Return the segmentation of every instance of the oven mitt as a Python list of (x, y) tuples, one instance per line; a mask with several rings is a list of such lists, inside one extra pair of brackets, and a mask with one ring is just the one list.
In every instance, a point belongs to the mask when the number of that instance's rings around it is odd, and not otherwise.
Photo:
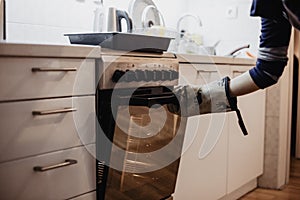
[(245, 126), (240, 112), (237, 106), (237, 98), (229, 96), (229, 84), (230, 78), (226, 77), (222, 79), (202, 86), (184, 85), (176, 86), (173, 91), (176, 96), (178, 100), (178, 104), (168, 104), (168, 110), (173, 113), (184, 117), (188, 117), (198, 115), (210, 113), (217, 113), (231, 111), (235, 111), (237, 115), (240, 127), (244, 134), (244, 136), (248, 134)]

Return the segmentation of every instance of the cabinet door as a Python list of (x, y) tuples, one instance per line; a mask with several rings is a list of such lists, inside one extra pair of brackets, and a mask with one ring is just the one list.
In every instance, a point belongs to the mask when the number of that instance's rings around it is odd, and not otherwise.
[[(208, 199), (218, 199), (226, 194), (227, 152), (227, 143), (228, 121), (225, 113), (219, 113), (217, 114), (208, 114), (199, 116), (189, 117), (187, 125), (183, 149), (183, 154), (181, 158), (178, 175), (174, 196), (174, 200), (191, 199), (189, 200)], [(180, 84), (190, 84), (201, 85), (218, 79), (225, 74), (223, 72), (230, 69), (223, 65), (220, 70), (214, 65), (180, 65)]]
[(94, 153), (95, 149), (95, 145), (88, 145), (79, 147), (36, 156), (0, 164), (0, 189), (1, 199), (11, 200), (12, 199), (32, 200), (51, 199), (51, 200), (66, 199), (73, 197), (92, 191), (96, 190), (96, 182), (95, 180), (96, 174)]
[(26, 99), (44, 98), (53, 97), (59, 97), (95, 94), (95, 60), (91, 59), (85, 59), (41, 58), (22, 58), (0, 57), (0, 82), (1, 86), (0, 91), (0, 101), (4, 101)]
[(82, 96), (84, 97), (63, 98), (16, 102), (0, 103), (0, 125), (1, 129), (0, 136), (0, 162), (8, 161), (49, 152), (65, 149), (86, 144), (95, 143), (95, 98), (92, 96)]
[[(244, 96), (238, 97), (238, 106), (240, 110), (248, 132), (247, 136), (243, 135), (238, 124), (236, 114), (232, 112), (228, 114), (229, 120), (229, 126), (228, 171), (228, 193), (230, 193), (262, 174), (263, 170), (263, 162), (264, 140), (265, 104), (265, 91), (258, 91)], [(232, 69), (232, 76), (236, 77), (249, 69), (244, 67), (234, 66)]]

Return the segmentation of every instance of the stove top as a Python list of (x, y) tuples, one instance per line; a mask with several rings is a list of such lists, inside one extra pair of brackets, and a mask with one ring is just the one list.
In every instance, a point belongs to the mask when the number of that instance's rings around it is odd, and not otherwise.
[(173, 86), (178, 84), (179, 72), (179, 62), (174, 54), (167, 53), (161, 54), (154, 54), (135, 52), (126, 52), (126, 53), (119, 51), (106, 51), (102, 49), (102, 57), (100, 71), (100, 77), (99, 88), (102, 89), (127, 88), (141, 87), (164, 86)]

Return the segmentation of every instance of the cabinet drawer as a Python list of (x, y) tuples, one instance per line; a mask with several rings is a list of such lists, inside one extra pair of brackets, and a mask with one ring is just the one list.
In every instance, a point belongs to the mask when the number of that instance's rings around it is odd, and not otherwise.
[(179, 69), (180, 71), (180, 84), (186, 84), (203, 85), (220, 79), (229, 74), (230, 74), (230, 67), (226, 65), (222, 65), (204, 64), (181, 64)]
[[(0, 183), (1, 187), (0, 188), (1, 199), (11, 200), (12, 199), (32, 200), (39, 199), (64, 199), (72, 197), (92, 191), (96, 189), (95, 182), (95, 165), (96, 165), (94, 157), (88, 152), (84, 146), (71, 149), (42, 155), (5, 163), (0, 165), (0, 177), (1, 175)], [(94, 149), (94, 145), (90, 145), (90, 150)], [(35, 166), (40, 171), (34, 171)], [(46, 170), (46, 166), (51, 169)], [(55, 168), (58, 165), (62, 166)]]
[(231, 70), (232, 78), (234, 78), (243, 74), (252, 68), (254, 66), (231, 66)]
[(33, 58), (20, 58), (2, 57), (0, 60), (0, 82), (1, 86), (0, 93), (0, 101), (6, 100), (27, 99), (64, 96), (88, 94), (95, 94), (95, 60), (91, 59), (79, 59)]
[[(17, 102), (3, 103), (0, 104), (0, 125), (1, 129), (0, 136), (0, 162), (16, 159), (24, 157), (72, 147), (95, 142), (95, 96), (86, 96), (84, 97), (63, 98), (55, 99)], [(76, 109), (71, 112), (71, 109)], [(50, 113), (58, 111), (57, 113)]]

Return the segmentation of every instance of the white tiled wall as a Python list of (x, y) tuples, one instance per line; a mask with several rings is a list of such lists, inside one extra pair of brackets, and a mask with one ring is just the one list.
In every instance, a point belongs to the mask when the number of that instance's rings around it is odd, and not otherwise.
[[(238, 47), (242, 46), (246, 44), (250, 44), (250, 52), (256, 55), (259, 42), (259, 38), (260, 24), (259, 18), (250, 17), (251, 0), (212, 0), (208, 1), (204, 0), (188, 0), (189, 4), (188, 10), (193, 14), (198, 15), (201, 19), (203, 24), (202, 29), (204, 37), (204, 44), (209, 45), (214, 44), (216, 41), (221, 40), (220, 44), (218, 45), (217, 52), (220, 55), (224, 55), (230, 52), (234, 49)], [(232, 18), (227, 17), (226, 13), (228, 9), (233, 7), (236, 8), (237, 13), (236, 17)]]
[[(96, 10), (97, 6), (96, 2), (101, 0), (7, 0), (7, 40), (13, 42), (40, 43), (49, 43), (62, 44), (69, 43), (67, 38), (63, 35), (64, 33), (85, 32), (93, 32), (94, 12)], [(176, 0), (156, 0), (154, 1), (164, 15), (167, 26), (175, 26), (176, 22), (183, 10), (187, 8), (184, 1)], [(120, 9), (128, 11), (130, 0), (104, 0), (105, 11), (107, 12), (108, 7), (114, 6)]]
[[(85, 32), (92, 32), (93, 28), (94, 12), (97, 7), (96, 2), (101, 0), (7, 0), (7, 40), (12, 41), (32, 43), (68, 43), (67, 37), (63, 36), (64, 33)], [(153, 0), (164, 17), (167, 27), (175, 29), (178, 20), (184, 13), (191, 13), (200, 16), (204, 26), (196, 31), (203, 32), (205, 44), (210, 45), (218, 40), (222, 40), (217, 50), (220, 55), (227, 53), (236, 47), (249, 43), (252, 45), (251, 50), (255, 53), (258, 42), (259, 28), (259, 24), (258, 19), (249, 17), (250, 4), (251, 0), (188, 0), (184, 1), (180, 0)], [(105, 12), (109, 7), (113, 6), (127, 11), (131, 0), (104, 0)], [(225, 17), (226, 9), (230, 6), (236, 6), (238, 13), (237, 18), (229, 19)], [(191, 27), (195, 27), (193, 22), (189, 22)]]
[(93, 11), (96, 5), (92, 0), (26, 0), (7, 0), (7, 40), (11, 41), (31, 43), (67, 43), (68, 41), (63, 35), (64, 33), (73, 32), (78, 32), (91, 31), (93, 24)]
[(8, 21), (17, 23), (21, 23), (39, 25), (73, 28), (81, 28), (86, 29), (90, 28), (92, 24), (93, 10), (95, 6), (94, 1), (84, 0), (37, 0), (8, 0)]

